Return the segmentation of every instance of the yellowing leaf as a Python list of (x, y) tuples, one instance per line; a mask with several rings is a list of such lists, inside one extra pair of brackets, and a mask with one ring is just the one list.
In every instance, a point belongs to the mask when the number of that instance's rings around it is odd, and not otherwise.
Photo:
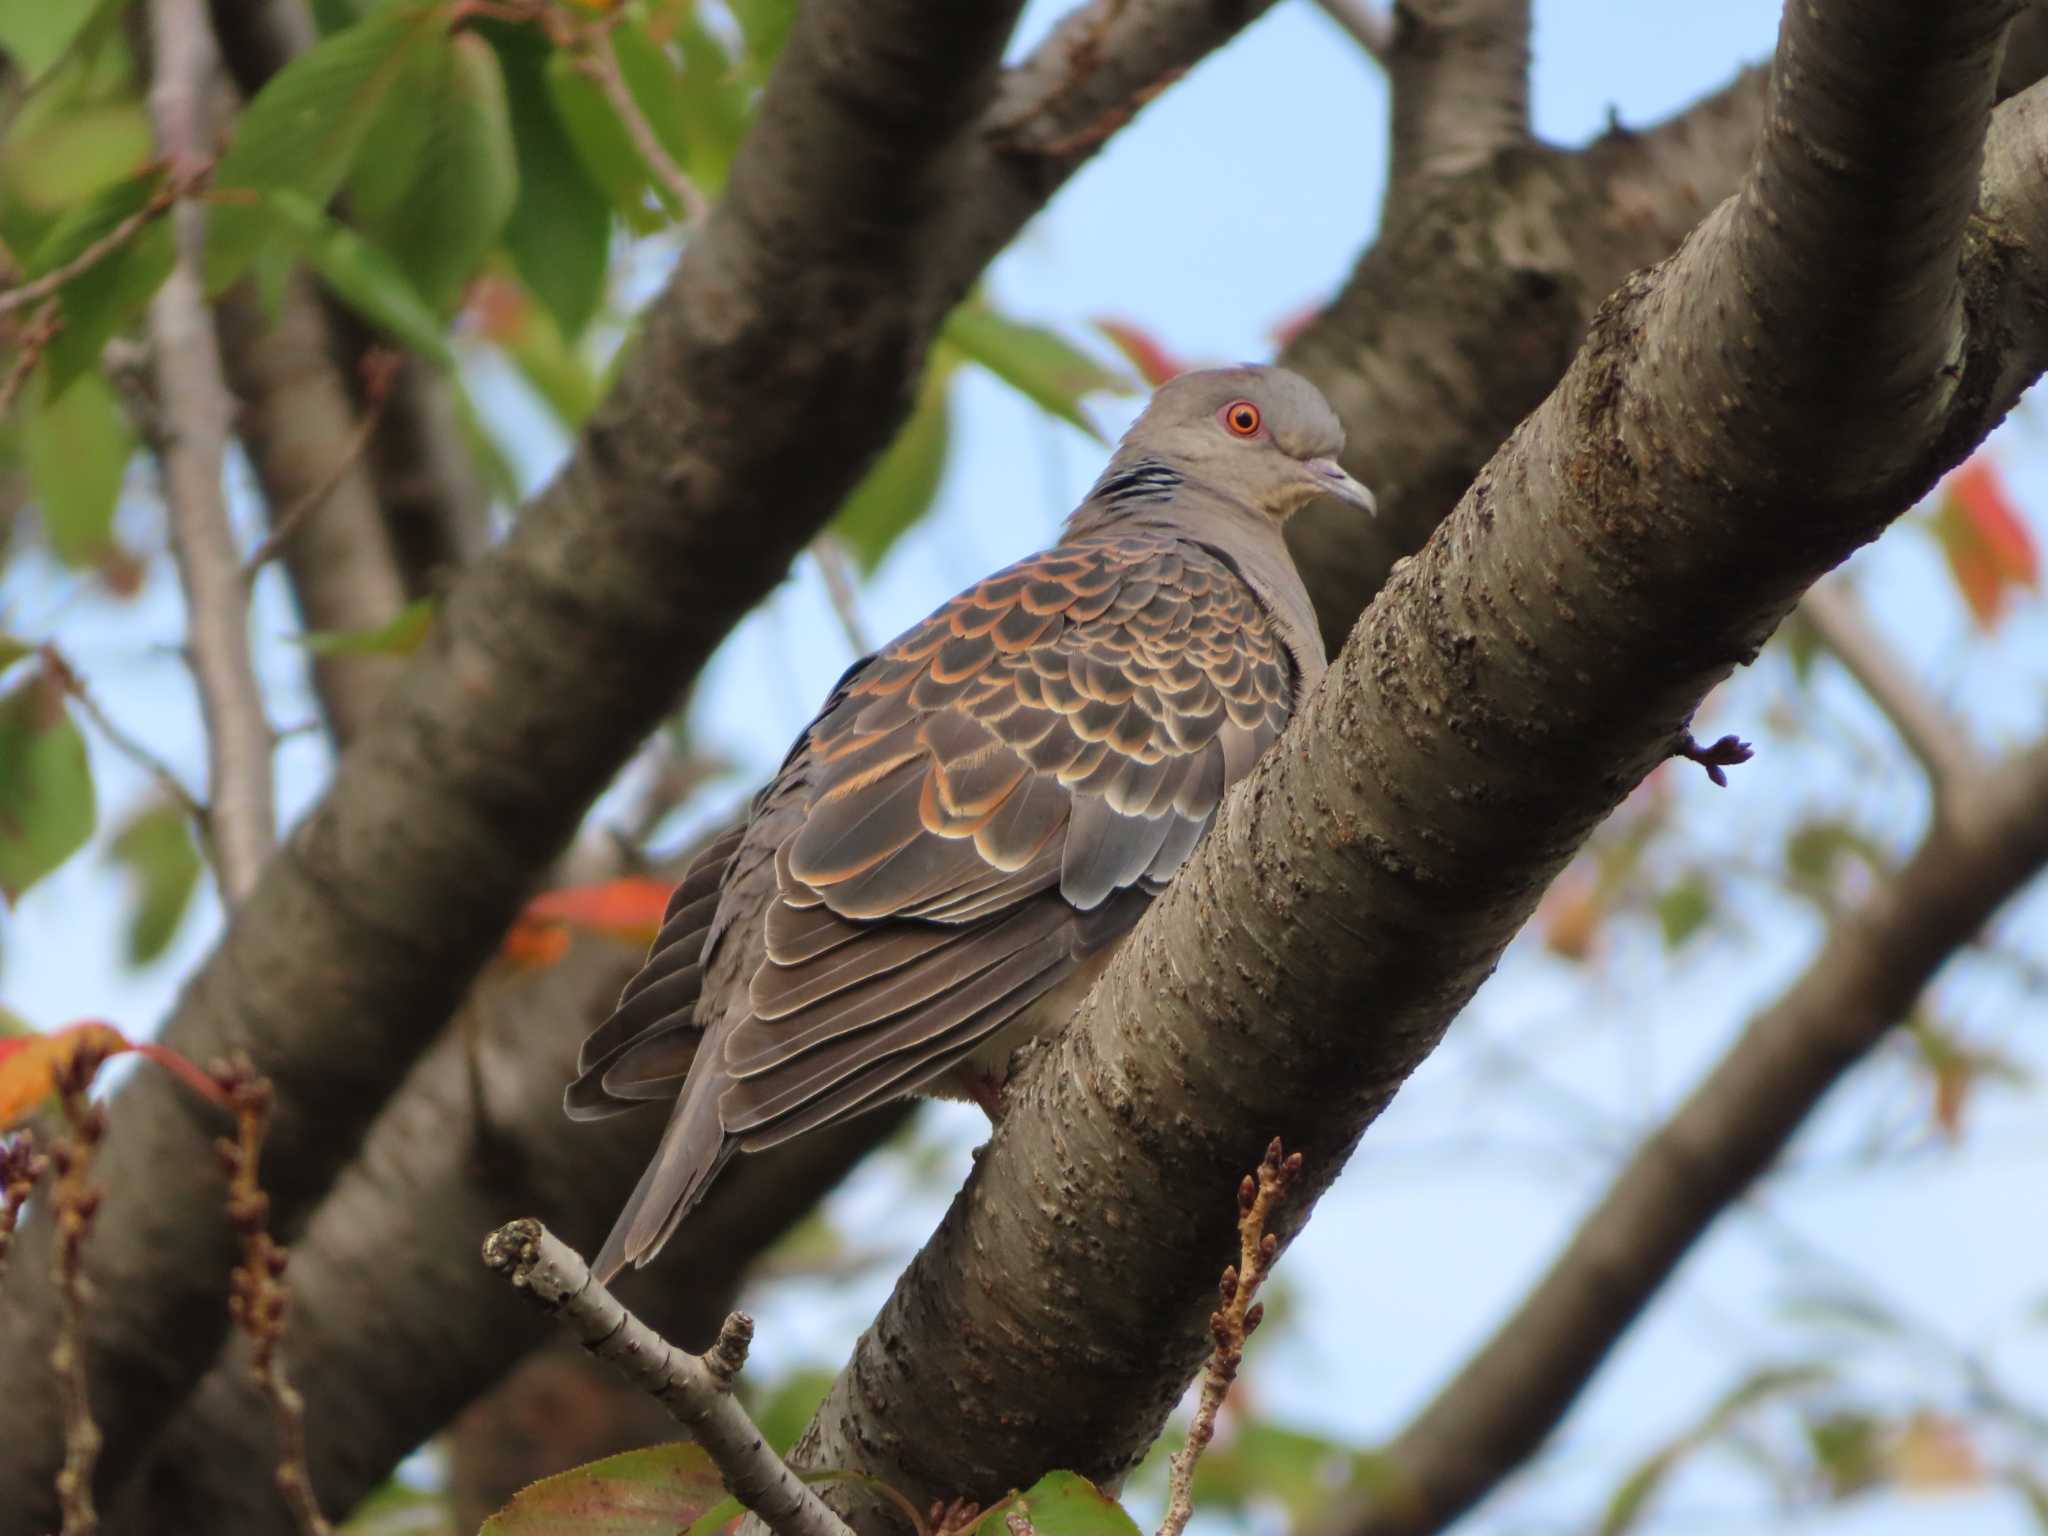
[(1976, 1486), (1984, 1480), (1987, 1471), (1964, 1427), (1952, 1419), (1924, 1410), (1911, 1415), (1892, 1447), (1889, 1461), (1891, 1474), (1900, 1487), (1919, 1492), (1945, 1491)]
[(326, 656), (387, 655), (407, 656), (417, 649), (431, 626), (436, 600), (430, 596), (413, 600), (388, 622), (374, 628), (350, 631), (311, 631), (298, 636), (298, 642), (315, 655)]
[(682, 1442), (635, 1450), (587, 1464), (530, 1485), (483, 1524), (478, 1536), (672, 1536), (689, 1528), (728, 1497), (717, 1472), (700, 1445)]

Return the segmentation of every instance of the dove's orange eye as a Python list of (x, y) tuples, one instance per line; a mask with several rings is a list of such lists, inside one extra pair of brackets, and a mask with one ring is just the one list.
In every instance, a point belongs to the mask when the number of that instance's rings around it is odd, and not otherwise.
[(1227, 405), (1220, 414), (1225, 426), (1236, 435), (1247, 438), (1255, 435), (1260, 429), (1262, 417), (1258, 407), (1248, 400), (1238, 400)]

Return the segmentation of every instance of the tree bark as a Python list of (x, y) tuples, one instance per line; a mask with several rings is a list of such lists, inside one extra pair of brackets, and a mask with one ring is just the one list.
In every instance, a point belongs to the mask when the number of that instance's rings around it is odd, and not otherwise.
[[(1203, 1353), (1214, 1263), (1228, 1250), (1231, 1188), (1272, 1135), (1310, 1160), (1295, 1223), (1411, 1069), (1428, 1053), (1583, 837), (1677, 741), (1704, 692), (1755, 651), (1813, 577), (1883, 529), (1989, 430), (2048, 358), (2041, 248), (2024, 245), (2045, 192), (2038, 174), (2007, 180), (2037, 148), (2032, 95), (2002, 113), (1982, 210), (1972, 219), (2005, 4), (1836, 3), (1789, 8), (1764, 138), (1748, 180), (1661, 268), (1630, 280), (1606, 306), (1563, 382), (1501, 450), (1422, 553), (1398, 568), (1284, 742), (1230, 798), (1213, 833), (1121, 950), (1069, 1029), (1015, 1081), (1004, 1122), (938, 1232), (900, 1282), (798, 1449), (802, 1465), (862, 1468), (920, 1500), (990, 1496), (1059, 1465), (1114, 1483), (1150, 1443)], [(890, 1513), (856, 1497), (848, 1503), (866, 1529), (888, 1527)]]
[[(588, 802), (741, 614), (771, 586), (902, 419), (929, 337), (987, 260), (1137, 105), (1124, 82), (1168, 78), (1260, 7), (1182, 0), (1103, 4), (1084, 15), (1097, 40), (1062, 69), (1033, 58), (1000, 83), (996, 70), (1015, 4), (932, 12), (897, 0), (819, 0), (795, 28), (716, 208), (646, 319), (612, 396), (585, 430), (570, 466), (448, 597), (427, 643), (183, 997), (163, 1038), (201, 1060), (243, 1048), (277, 1084), (277, 1110), (264, 1163), (278, 1227), (292, 1236), (486, 957), (534, 876), (553, 858)], [(142, 1073), (118, 1097), (103, 1163), (109, 1192), (87, 1263), (99, 1300), (88, 1341), (95, 1409), (107, 1434), (101, 1486), (115, 1487), (221, 1344), (233, 1247), (223, 1222), (210, 1112)], [(0, 1403), (0, 1437), (19, 1450), (0, 1470), (0, 1530), (47, 1527), (59, 1429), (46, 1396), (21, 1393)], [(40, 1373), (52, 1316), (46, 1221), (24, 1226), (0, 1319), (0, 1376), (28, 1380)]]

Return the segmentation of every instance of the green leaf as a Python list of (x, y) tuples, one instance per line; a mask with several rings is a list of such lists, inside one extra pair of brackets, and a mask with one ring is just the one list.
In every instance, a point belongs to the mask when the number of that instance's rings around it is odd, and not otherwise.
[[(58, 293), (65, 324), (44, 355), (52, 393), (61, 396), (76, 379), (96, 366), (105, 341), (147, 303), (173, 269), (175, 258), (173, 232), (167, 217), (160, 216), (139, 230), (128, 241), (62, 285)], [(31, 279), (60, 268), (147, 205), (163, 186), (163, 172), (154, 169), (107, 189), (61, 219), (38, 246), (27, 267)]]
[(686, 173), (707, 197), (715, 197), (722, 188), (750, 118), (752, 93), (722, 45), (693, 15), (677, 29), (676, 40), (684, 61), (678, 106), (684, 147), (677, 156)]
[[(677, 70), (666, 51), (652, 39), (643, 28), (629, 21), (611, 30), (611, 44), (618, 69), (636, 106), (668, 156), (679, 164), (687, 158), (683, 111), (685, 92)], [(653, 181), (654, 190), (669, 204), (671, 214), (681, 213), (658, 178)]]
[(11, 635), (0, 633), (0, 673), (4, 673), (19, 661), (37, 653), (37, 647)]
[(574, 343), (595, 315), (605, 294), (612, 224), (610, 199), (587, 169), (558, 114), (548, 88), (545, 48), (529, 44), (530, 32), (510, 33), (500, 44), (518, 166), (518, 195), (501, 238), (523, 283), (552, 314), (565, 341)]
[(944, 380), (928, 374), (913, 412), (891, 444), (871, 467), (830, 525), (851, 552), (864, 575), (873, 572), (899, 537), (924, 516), (933, 503), (942, 479), (950, 438), (948, 395)]
[(711, 1461), (699, 1445), (682, 1441), (612, 1456), (533, 1483), (484, 1523), (478, 1536), (674, 1536), (726, 1499), (726, 1492)]
[(364, 1497), (338, 1528), (337, 1536), (460, 1536), (449, 1494), (417, 1489), (395, 1479), (388, 1479)]
[(10, 903), (67, 859), (90, 837), (95, 821), (95, 798), (84, 739), (69, 714), (60, 683), (41, 669), (0, 699), (0, 896)]
[(61, 561), (74, 566), (94, 566), (112, 547), (112, 521), (133, 443), (130, 430), (110, 387), (98, 373), (85, 373), (54, 400), (40, 377), (31, 384), (20, 435), (21, 451), (51, 547)]
[(233, 142), (216, 171), (205, 265), (207, 290), (218, 293), (246, 271), (277, 227), (252, 200), (235, 193), (290, 191), (315, 208), (324, 208), (343, 184), (393, 88), (405, 77), (410, 53), (446, 35), (446, 10), (421, 0), (387, 7), (331, 36), (290, 62), (261, 90), (242, 115)]
[(0, 51), (13, 60), (22, 82), (34, 79), (57, 61), (94, 15), (98, 7), (73, 0), (0, 0)]
[(262, 202), (276, 227), (340, 299), (418, 354), (452, 369), (454, 359), (439, 316), (427, 305), (392, 258), (353, 230), (329, 218), (314, 203), (291, 191), (265, 193)]
[(533, 303), (522, 303), (522, 312), (512, 325), (499, 333), (498, 340), (530, 386), (541, 396), (567, 428), (578, 429), (601, 400), (601, 388), (592, 370), (574, 350), (566, 345), (551, 313)]
[(1715, 911), (1715, 896), (1713, 885), (1702, 875), (1694, 871), (1686, 875), (1658, 895), (1656, 902), (1656, 910), (1666, 949), (1677, 950), (1709, 923)]
[(741, 29), (749, 84), (763, 84), (785, 43), (795, 20), (796, 0), (729, 0), (728, 7)]
[(650, 171), (629, 138), (622, 123), (597, 85), (581, 73), (567, 51), (555, 50), (546, 61), (545, 74), (549, 98), (558, 119), (588, 173), (632, 231), (645, 234), (662, 228), (666, 220), (647, 205)]
[(50, 210), (73, 207), (111, 185), (135, 176), (152, 158), (153, 146), (147, 114), (136, 100), (115, 100), (42, 115), (13, 127), (0, 151), (0, 165), (10, 194), (35, 207)]
[(482, 38), (466, 31), (406, 52), (398, 81), (370, 129), (349, 182), (352, 212), (365, 235), (394, 258), (429, 305), (442, 314), (452, 308), (485, 252), (496, 241), (515, 205), (519, 174), (504, 77), (496, 51)]
[(1101, 434), (1080, 409), (1080, 400), (1091, 392), (1132, 392), (1136, 386), (1127, 377), (1096, 362), (1049, 329), (1009, 319), (975, 300), (958, 307), (946, 322), (943, 335), (968, 358), (984, 367), (1048, 412), (1076, 426), (1100, 442)]
[(1888, 863), (1882, 850), (1870, 837), (1842, 820), (1822, 819), (1799, 826), (1788, 837), (1785, 850), (1785, 864), (1794, 888), (1824, 904), (1833, 900), (1844, 863), (1852, 858), (1863, 863), (1872, 874), (1881, 874)]
[(975, 1536), (1009, 1536), (1005, 1516), (1012, 1512), (1022, 1513), (1040, 1536), (1138, 1536), (1138, 1527), (1123, 1507), (1083, 1476), (1067, 1471), (1056, 1471), (1046, 1474), (1015, 1502), (995, 1506), (975, 1528)]
[(164, 802), (146, 806), (130, 818), (109, 847), (109, 856), (129, 871), (134, 899), (127, 931), (127, 963), (139, 968), (160, 956), (174, 937), (198, 883), (202, 865), (185, 814), (178, 806)]
[(1867, 1490), (1884, 1478), (1883, 1422), (1871, 1415), (1851, 1410), (1843, 1410), (1808, 1421), (1804, 1427), (1815, 1462), (1825, 1478), (1829, 1495), (1839, 1500)]
[(321, 656), (407, 655), (416, 650), (431, 626), (437, 601), (429, 595), (406, 604), (389, 622), (372, 628), (346, 631), (308, 631), (296, 637), (298, 642), (313, 654)]

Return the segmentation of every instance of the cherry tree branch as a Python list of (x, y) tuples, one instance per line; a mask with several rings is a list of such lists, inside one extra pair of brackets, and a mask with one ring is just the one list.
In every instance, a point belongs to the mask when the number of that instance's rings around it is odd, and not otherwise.
[(1948, 960), (2048, 864), (2048, 741), (1989, 771), (1934, 819), (1911, 859), (1836, 923), (1817, 957), (1778, 999), (1754, 1018), (1733, 1047), (1628, 1163), (1525, 1299), (1414, 1420), (1376, 1454), (1374, 1482), (1318, 1523), (1329, 1536), (1429, 1536), (1446, 1528), (1535, 1453), (1618, 1341), (1698, 1239), (1769, 1167), (1826, 1094), (1882, 1041)]
[(753, 1336), (752, 1319), (737, 1311), (727, 1316), (711, 1349), (701, 1356), (677, 1349), (620, 1304), (577, 1254), (529, 1218), (496, 1229), (484, 1242), (483, 1262), (572, 1330), (588, 1351), (616, 1366), (670, 1410), (717, 1466), (727, 1489), (778, 1536), (853, 1536), (841, 1520), (775, 1453), (733, 1393)]
[(1499, 153), (1528, 141), (1529, 0), (1403, 0), (1396, 14), (1385, 59), (1392, 100), (1391, 156), (1385, 222), (1395, 222), (1441, 182), (1483, 166)]
[(1966, 727), (1911, 675), (1904, 663), (1870, 621), (1854, 592), (1837, 580), (1814, 586), (1801, 601), (1800, 611), (1826, 648), (1841, 662), (1892, 725), (1903, 743), (1925, 768), (1939, 802), (1952, 805), (1976, 779), (1981, 768)]
[[(1241, 1162), (1275, 1130), (1306, 1154), (1311, 1198), (1446, 1028), (1583, 838), (1676, 743), (1707, 690), (1753, 653), (1819, 574), (1889, 524), (1983, 436), (2048, 360), (2038, 250), (1974, 217), (2005, 3), (1802, 2), (1788, 7), (1767, 128), (1745, 191), (1713, 211), (1675, 259), (1622, 285), (1556, 391), (1503, 447), (1429, 545), (1396, 570), (1288, 736), (1229, 798), (1211, 834), (1119, 951), (1068, 1029), (1013, 1078), (1006, 1116), (947, 1217), (862, 1341), (796, 1453), (799, 1466), (861, 1469), (919, 1498), (997, 1492), (1055, 1465), (1115, 1479), (1147, 1448), (1203, 1351), (1199, 1255), (1219, 1234), (1177, 1191)], [(1983, 201), (2048, 199), (2040, 182), (1988, 187)], [(849, 1498), (856, 1526), (883, 1529), (888, 1514)]]
[[(248, 896), (275, 843), (271, 733), (249, 651), (247, 603), (223, 485), (224, 458), (235, 407), (225, 384), (216, 335), (198, 275), (205, 241), (202, 205), (187, 196), (173, 209), (177, 264), (148, 307), (162, 438), (156, 447), (163, 468), (172, 547), (186, 601), (189, 659), (198, 685), (209, 750), (207, 829), (223, 894), (231, 905)], [(196, 168), (210, 158), (206, 113), (217, 56), (202, 0), (153, 0), (150, 29), (153, 63), (150, 109), (159, 150), (171, 165), (174, 186), (188, 186)]]
[(1391, 11), (1372, 0), (1318, 0), (1321, 9), (1359, 44), (1374, 61), (1384, 64), (1392, 50), (1395, 34), (1395, 24)]

